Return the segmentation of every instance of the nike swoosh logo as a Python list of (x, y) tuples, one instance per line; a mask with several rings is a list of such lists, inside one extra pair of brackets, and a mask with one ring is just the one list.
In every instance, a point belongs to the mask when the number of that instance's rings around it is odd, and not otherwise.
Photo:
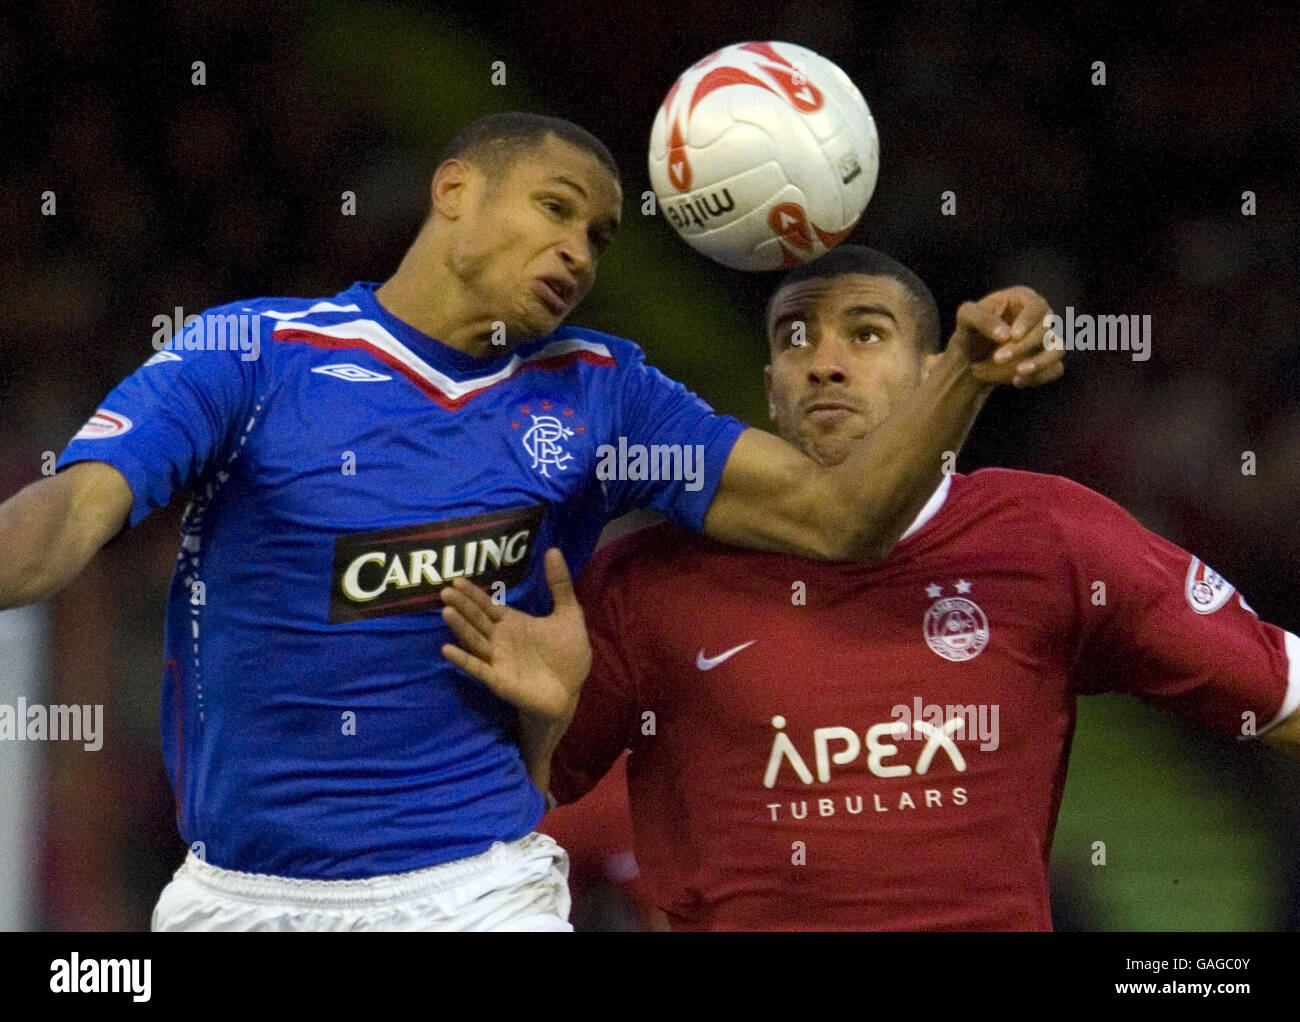
[(704, 671), (710, 670), (722, 663), (736, 654), (754, 644), (758, 640), (752, 640), (735, 647), (715, 657), (706, 657), (702, 648), (697, 655), (696, 665), (699, 670)]

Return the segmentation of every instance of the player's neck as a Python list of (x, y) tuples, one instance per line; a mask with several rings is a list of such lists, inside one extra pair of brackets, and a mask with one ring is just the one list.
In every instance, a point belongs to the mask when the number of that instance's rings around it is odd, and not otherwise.
[(447, 346), (479, 358), (491, 358), (502, 354), (505, 349), (492, 343), (494, 318), (471, 309), (464, 288), (447, 267), (424, 252), (418, 239), (392, 277), (375, 291), (375, 298), (385, 310), (421, 332)]

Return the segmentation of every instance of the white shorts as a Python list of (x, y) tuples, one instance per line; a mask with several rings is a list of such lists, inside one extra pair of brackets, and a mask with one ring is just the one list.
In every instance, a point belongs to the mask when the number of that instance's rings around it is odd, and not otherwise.
[(162, 893), (153, 914), (151, 929), (156, 932), (238, 931), (569, 931), (568, 854), (547, 835), (532, 833), (514, 842), (499, 843), (480, 855), (406, 873), (355, 880), (331, 881), (309, 880), (237, 872), (216, 867), (190, 854)]

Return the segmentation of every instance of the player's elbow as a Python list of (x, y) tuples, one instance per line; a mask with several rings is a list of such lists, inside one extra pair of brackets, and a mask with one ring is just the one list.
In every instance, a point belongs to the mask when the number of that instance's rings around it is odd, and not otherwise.
[(896, 540), (888, 531), (877, 527), (871, 522), (863, 523), (860, 519), (833, 527), (827, 541), (830, 552), (829, 560), (870, 564), (877, 564), (885, 560), (891, 553)]
[(863, 491), (858, 483), (848, 487), (840, 472), (805, 458), (792, 466), (775, 491), (780, 494), (778, 508), (780, 548), (811, 559), (836, 562), (879, 563), (889, 555), (897, 538), (881, 514), (873, 513), (871, 509), (889, 507), (884, 493)]
[(820, 549), (818, 556), (825, 560), (871, 564), (880, 563), (888, 557), (899, 538), (896, 530), (891, 529), (882, 516), (863, 512), (862, 507), (882, 506), (871, 501), (859, 502), (860, 494), (853, 494), (854, 500), (837, 493), (816, 497), (808, 510), (809, 520), (816, 522), (817, 542)]
[(75, 571), (65, 570), (57, 551), (40, 556), (37, 548), (26, 546), (11, 547), (4, 545), (4, 568), (0, 572), (0, 612), (46, 601), (53, 597), (75, 577)]
[(883, 561), (891, 552), (895, 538), (870, 519), (860, 515), (842, 513), (825, 502), (807, 508), (802, 520), (806, 526), (801, 532), (802, 554), (815, 559), (836, 562), (851, 562), (873, 564)]

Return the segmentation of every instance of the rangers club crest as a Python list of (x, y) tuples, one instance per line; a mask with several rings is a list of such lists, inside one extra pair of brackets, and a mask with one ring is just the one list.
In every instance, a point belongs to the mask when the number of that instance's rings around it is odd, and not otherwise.
[[(549, 467), (563, 472), (575, 456), (566, 449), (566, 443), (578, 434), (585, 433), (585, 426), (573, 422), (574, 408), (557, 408), (550, 400), (542, 400), (538, 406), (541, 414), (536, 414), (531, 405), (523, 405), (518, 410), (531, 419), (531, 424), (522, 428), (521, 439), (522, 445), (532, 460), (531, 467), (543, 476), (550, 477)], [(513, 430), (521, 430), (521, 421), (517, 418), (510, 423)]]
[[(952, 662), (968, 661), (979, 655), (988, 645), (990, 634), (988, 619), (980, 607), (965, 595), (942, 597), (943, 587), (933, 583), (926, 588), (927, 595), (935, 601), (924, 615), (923, 632), (927, 643), (934, 653)], [(969, 594), (972, 584), (962, 579), (953, 586), (959, 594)]]
[(1210, 614), (1222, 607), (1229, 599), (1235, 588), (1222, 577), (1197, 558), (1193, 557), (1189, 566), (1185, 587), (1186, 597), (1192, 609), (1199, 614)]

